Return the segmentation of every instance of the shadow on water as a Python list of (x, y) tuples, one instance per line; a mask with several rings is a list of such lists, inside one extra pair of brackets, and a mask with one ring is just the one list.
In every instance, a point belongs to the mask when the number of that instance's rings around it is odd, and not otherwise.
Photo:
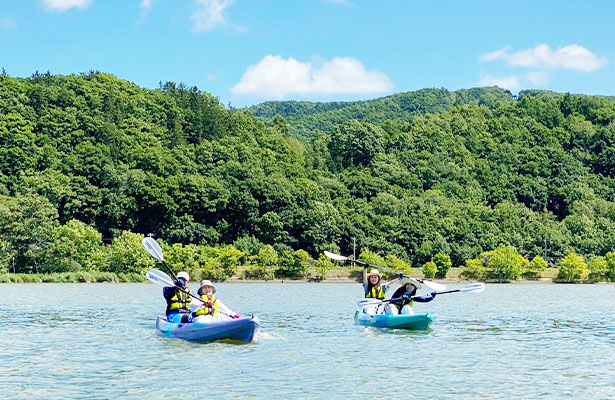
[(365, 333), (369, 336), (375, 337), (382, 336), (391, 335), (401, 337), (419, 337), (431, 334), (433, 331), (431, 327), (426, 330), (417, 330), (401, 329), (383, 328), (371, 327), (357, 326), (357, 330)]

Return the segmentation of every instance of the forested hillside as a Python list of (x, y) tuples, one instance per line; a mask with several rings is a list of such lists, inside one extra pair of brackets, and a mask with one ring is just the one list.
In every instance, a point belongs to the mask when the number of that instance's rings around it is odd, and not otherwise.
[(393, 119), (411, 120), (415, 115), (448, 111), (454, 107), (467, 104), (477, 104), (493, 108), (514, 102), (512, 96), (508, 91), (495, 87), (485, 88), (462, 89), (454, 92), (450, 92), (444, 89), (425, 89), (414, 92), (398, 94), (370, 101), (317, 103), (290, 101), (267, 102), (251, 107), (250, 111), (257, 117), (270, 118), (280, 115), (288, 121), (294, 134), (312, 138), (314, 130), (318, 129), (328, 131), (337, 125), (349, 119), (357, 119), (365, 122), (378, 123)]
[(23, 80), (0, 74), (0, 269), (17, 272), (83, 269), (94, 257), (68, 262), (82, 243), (86, 254), (93, 242), (120, 237), (122, 231), (155, 235), (167, 242), (216, 246), (233, 244), (248, 256), (257, 254), (268, 243), (279, 252), (302, 249), (315, 258), (324, 248), (350, 253), (354, 237), (359, 248), (396, 256), (420, 267), (438, 253), (449, 255), (455, 267), (501, 245), (512, 245), (527, 259), (539, 254), (553, 264), (572, 251), (587, 257), (604, 255), (615, 248), (615, 102), (610, 98), (531, 91), (519, 93), (518, 100), (496, 87), (453, 92), (429, 89), (366, 102), (322, 104), (290, 102), (266, 103), (248, 110), (226, 109), (213, 95), (170, 82), (155, 90), (143, 89), (106, 73), (92, 73), (68, 76), (38, 75)]

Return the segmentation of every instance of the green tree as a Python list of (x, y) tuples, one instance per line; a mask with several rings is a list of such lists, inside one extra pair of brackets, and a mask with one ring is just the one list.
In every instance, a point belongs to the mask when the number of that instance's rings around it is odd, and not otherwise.
[(275, 271), (278, 265), (279, 260), (279, 256), (276, 250), (270, 245), (265, 245), (258, 253), (258, 259), (256, 267), (253, 271), (258, 279), (273, 279)]
[(316, 278), (320, 280), (324, 280), (326, 278), (328, 271), (333, 270), (334, 266), (333, 262), (327, 257), (323, 254), (321, 254), (318, 259), (314, 260), (314, 267), (316, 274)]
[(605, 259), (607, 262), (607, 267), (606, 276), (608, 280), (612, 282), (615, 281), (615, 252), (610, 251), (605, 255)]
[(438, 278), (442, 278), (446, 277), (446, 274), (452, 265), (450, 257), (446, 254), (438, 253), (432, 258), (432, 262), (436, 265), (437, 270), (436, 275)]
[(411, 265), (407, 262), (396, 256), (391, 254), (385, 256), (384, 260), (386, 268), (392, 270), (396, 272), (400, 272), (408, 275), (412, 273)]
[(487, 277), (495, 280), (502, 281), (517, 280), (530, 263), (525, 258), (521, 256), (513, 246), (498, 246), (495, 250), (488, 252), (482, 253), (481, 257), (486, 265), (486, 271)]
[(373, 252), (368, 249), (364, 249), (360, 254), (358, 258), (358, 260), (373, 265), (377, 267), (386, 265), (384, 258), (377, 254), (378, 253)]
[(600, 281), (608, 279), (607, 278), (608, 262), (604, 257), (595, 256), (590, 258), (588, 265), (589, 274), (588, 276), (590, 280), (595, 281)]
[(545, 271), (548, 265), (547, 263), (541, 256), (537, 255), (532, 259), (527, 268), (523, 272), (523, 276), (528, 279), (537, 279), (540, 275), (541, 272)]
[(462, 276), (467, 279), (482, 280), (487, 276), (487, 270), (483, 263), (482, 259), (471, 259), (466, 261), (465, 265), (462, 269)]
[(9, 262), (11, 272), (39, 272), (45, 260), (46, 248), (52, 239), (54, 230), (57, 225), (57, 212), (47, 199), (35, 194), (26, 194), (14, 197), (0, 196), (0, 240), (4, 241), (5, 256), (13, 257)]
[(309, 265), (312, 260), (308, 253), (303, 250), (298, 250), (294, 252), (284, 251), (279, 261), (279, 266), (275, 273), (276, 277), (283, 278), (291, 278), (293, 279), (306, 277), (308, 271)]
[(143, 235), (133, 233), (124, 230), (121, 235), (114, 239), (110, 245), (109, 254), (109, 271), (117, 273), (132, 273), (143, 274), (149, 269), (155, 266), (156, 260), (146, 252), (142, 245)]
[(587, 277), (588, 273), (588, 269), (587, 265), (582, 256), (574, 253), (570, 253), (561, 261), (560, 266), (558, 273), (557, 280), (569, 281), (578, 280)]
[(422, 269), (425, 278), (431, 279), (435, 277), (437, 270), (437, 265), (432, 261), (428, 261), (430, 262), (425, 263)]
[(66, 225), (57, 226), (54, 230), (52, 240), (46, 248), (45, 264), (41, 267), (41, 272), (75, 272), (91, 268), (95, 265), (87, 262), (96, 253), (100, 251), (102, 244), (102, 236), (93, 228), (77, 220), (71, 220)]

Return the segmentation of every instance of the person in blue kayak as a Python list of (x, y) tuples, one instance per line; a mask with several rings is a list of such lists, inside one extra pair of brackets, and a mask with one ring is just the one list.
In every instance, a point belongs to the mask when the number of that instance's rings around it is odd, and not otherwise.
[(175, 323), (185, 323), (192, 322), (189, 305), (191, 301), (189, 294), (190, 290), (187, 286), (189, 279), (189, 273), (182, 271), (177, 274), (177, 280), (174, 282), (177, 287), (167, 287), (163, 288), (163, 295), (167, 302), (167, 310), (166, 308), (167, 321)]
[(203, 299), (204, 303), (194, 300), (191, 306), (199, 308), (192, 314), (194, 318), (194, 322), (209, 322), (227, 320), (241, 317), (224, 305), (215, 295), (216, 290), (213, 284), (210, 280), (202, 280), (199, 287), (197, 294)]
[(412, 278), (405, 277), (400, 282), (400, 288), (395, 291), (391, 298), (393, 300), (386, 310), (386, 314), (414, 314), (412, 307), (414, 301), (426, 303), (432, 301), (436, 295), (435, 291), (428, 295), (422, 296), (415, 296), (417, 291), (422, 286), (419, 282)]
[(385, 293), (390, 285), (394, 280), (383, 285), (381, 285), (381, 280), (382, 274), (376, 268), (372, 268), (368, 274), (367, 268), (363, 268), (363, 283), (365, 294), (365, 298), (371, 298), (383, 300), (385, 297)]

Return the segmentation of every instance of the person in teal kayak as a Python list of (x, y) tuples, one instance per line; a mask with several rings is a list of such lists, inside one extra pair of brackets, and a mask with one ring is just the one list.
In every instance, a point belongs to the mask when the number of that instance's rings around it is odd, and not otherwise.
[(417, 291), (422, 286), (419, 282), (412, 278), (403, 278), (400, 283), (400, 288), (396, 290), (391, 299), (393, 300), (386, 310), (386, 314), (414, 314), (412, 307), (414, 301), (426, 303), (432, 301), (436, 295), (435, 291), (428, 295), (422, 296), (415, 296)]
[(365, 294), (365, 298), (371, 298), (383, 300), (385, 297), (385, 293), (390, 285), (394, 280), (383, 285), (381, 285), (381, 280), (382, 274), (376, 268), (372, 268), (368, 274), (367, 268), (363, 268), (363, 283)]
[[(178, 323), (185, 323), (192, 322), (192, 318), (190, 311), (190, 290), (187, 286), (189, 279), (189, 273), (182, 271), (177, 274), (177, 280), (174, 282), (177, 287), (167, 287), (163, 288), (163, 295), (167, 302), (166, 316), (169, 322)], [(179, 289), (181, 287), (183, 291)]]
[(241, 317), (224, 305), (215, 295), (216, 290), (213, 284), (210, 280), (202, 280), (199, 287), (197, 294), (202, 298), (205, 303), (203, 303), (196, 301), (193, 304), (198, 302), (197, 306), (200, 307), (192, 314), (195, 322), (209, 322), (225, 320)]

